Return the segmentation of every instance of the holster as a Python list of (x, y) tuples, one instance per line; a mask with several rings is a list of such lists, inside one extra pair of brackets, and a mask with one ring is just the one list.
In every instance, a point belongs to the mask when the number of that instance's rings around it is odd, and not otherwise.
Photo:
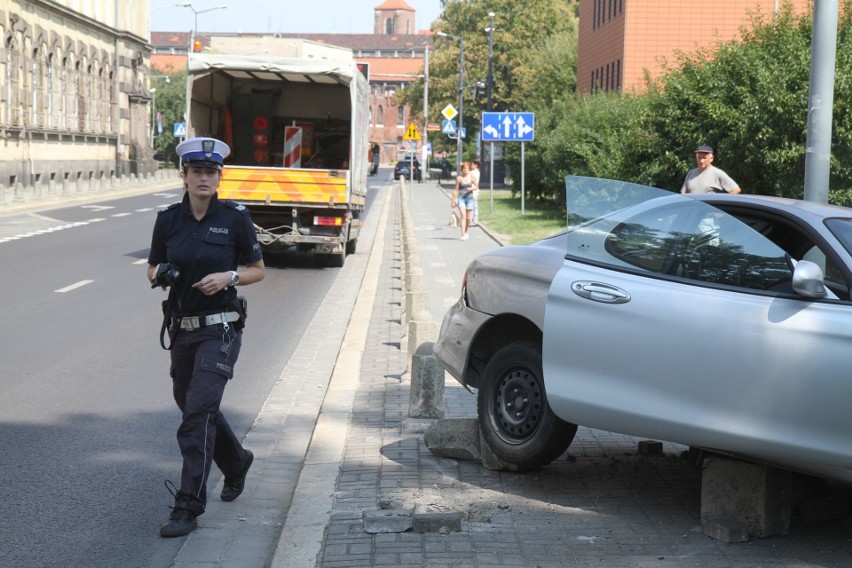
[(239, 331), (245, 327), (245, 323), (247, 319), (247, 301), (246, 297), (242, 296), (237, 296), (232, 302), (232, 308), (240, 314), (240, 320), (239, 320), (233, 324)]

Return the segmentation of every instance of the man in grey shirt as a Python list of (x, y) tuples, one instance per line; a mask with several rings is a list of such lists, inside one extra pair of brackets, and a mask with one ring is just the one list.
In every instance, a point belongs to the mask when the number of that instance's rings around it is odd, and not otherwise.
[(690, 170), (685, 177), (680, 193), (684, 194), (693, 193), (700, 193), (723, 192), (734, 194), (742, 193), (740, 187), (728, 174), (712, 165), (714, 154), (712, 146), (702, 145), (694, 151), (697, 167)]

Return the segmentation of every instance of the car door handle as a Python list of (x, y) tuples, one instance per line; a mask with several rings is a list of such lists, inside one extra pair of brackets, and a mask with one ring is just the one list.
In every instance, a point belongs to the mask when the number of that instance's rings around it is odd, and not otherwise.
[(598, 302), (613, 304), (622, 304), (630, 301), (631, 297), (626, 291), (611, 285), (603, 283), (591, 281), (575, 281), (572, 285), (572, 289), (578, 296)]

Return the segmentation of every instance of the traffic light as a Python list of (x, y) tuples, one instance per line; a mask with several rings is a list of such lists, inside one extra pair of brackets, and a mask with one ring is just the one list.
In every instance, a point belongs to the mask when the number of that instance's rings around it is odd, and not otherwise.
[(369, 76), (369, 68), (370, 64), (366, 62), (358, 62), (357, 65), (358, 71), (369, 81), (370, 77)]
[(198, 53), (202, 52), (202, 44), (201, 40), (195, 39), (193, 42), (193, 52)]

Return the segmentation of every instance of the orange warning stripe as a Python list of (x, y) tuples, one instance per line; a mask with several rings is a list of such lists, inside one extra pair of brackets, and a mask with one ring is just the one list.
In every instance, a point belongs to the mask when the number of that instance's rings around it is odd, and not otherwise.
[(346, 202), (347, 171), (264, 168), (256, 168), (225, 165), (218, 193), (220, 198), (238, 201), (269, 203), (331, 203), (340, 204)]

